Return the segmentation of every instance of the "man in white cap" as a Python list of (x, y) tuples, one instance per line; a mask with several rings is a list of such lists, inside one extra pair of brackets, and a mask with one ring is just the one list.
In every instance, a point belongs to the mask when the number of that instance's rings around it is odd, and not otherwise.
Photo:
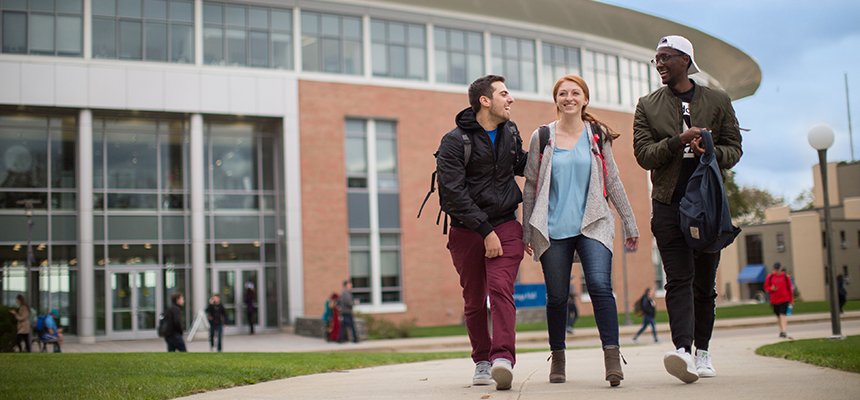
[[(667, 36), (660, 39), (653, 63), (665, 86), (639, 99), (634, 118), (634, 152), (638, 163), (645, 169), (651, 171), (652, 189), (652, 214), (651, 227), (660, 252), (666, 277), (666, 302), (673, 343), (676, 349), (665, 355), (664, 362), (667, 372), (686, 383), (693, 383), (701, 377), (712, 377), (716, 375), (708, 348), (713, 329), (716, 293), (716, 270), (721, 254), (694, 251), (687, 244), (680, 228), (679, 206), (689, 179), (696, 167), (699, 157), (704, 151), (700, 143), (702, 129), (712, 130), (718, 164), (722, 170), (732, 168), (740, 159), (742, 153), (739, 129), (731, 101), (727, 94), (719, 90), (696, 84), (687, 76), (699, 72), (691, 42), (682, 36)], [(696, 348), (695, 357), (692, 352), (694, 343)]]

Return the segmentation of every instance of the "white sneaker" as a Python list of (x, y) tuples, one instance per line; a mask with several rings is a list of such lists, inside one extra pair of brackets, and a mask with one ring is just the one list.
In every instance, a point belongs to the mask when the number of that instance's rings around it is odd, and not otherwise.
[(699, 379), (695, 363), (692, 355), (683, 348), (679, 348), (675, 351), (672, 351), (664, 355), (664, 366), (669, 374), (677, 378), (686, 383), (692, 383)]
[(491, 365), (489, 361), (479, 361), (476, 365), (475, 372), (473, 378), (473, 385), (478, 386), (486, 385), (490, 385), (494, 382), (490, 373), (490, 369)]
[(715, 369), (713, 368), (709, 351), (705, 350), (701, 350), (697, 349), (696, 354), (695, 360), (697, 372), (700, 377), (706, 378), (715, 377), (716, 375)]
[(496, 381), (496, 390), (510, 390), (513, 376), (512, 373), (512, 362), (506, 359), (500, 358), (493, 361), (491, 371), (492, 378)]

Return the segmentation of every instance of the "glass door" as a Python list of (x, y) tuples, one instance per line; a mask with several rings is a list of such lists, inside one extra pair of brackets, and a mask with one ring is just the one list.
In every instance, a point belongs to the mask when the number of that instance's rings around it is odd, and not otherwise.
[(261, 299), (260, 287), (261, 267), (255, 266), (246, 268), (215, 268), (212, 285), (220, 295), (222, 304), (226, 312), (226, 327), (228, 332), (235, 333), (248, 333), (252, 331), (251, 326), (255, 328), (260, 325), (261, 317), (265, 312)]
[(115, 337), (128, 338), (142, 338), (155, 336), (158, 312), (161, 307), (160, 301), (161, 297), (159, 281), (160, 277), (156, 270), (137, 270), (133, 271), (111, 272), (107, 283), (109, 287), (108, 335)]

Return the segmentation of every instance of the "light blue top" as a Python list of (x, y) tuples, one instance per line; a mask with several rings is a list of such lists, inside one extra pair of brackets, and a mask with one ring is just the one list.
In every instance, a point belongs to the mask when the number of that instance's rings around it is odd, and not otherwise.
[(558, 240), (573, 237), (581, 234), (582, 221), (585, 210), (591, 171), (591, 151), (586, 129), (573, 148), (569, 150), (557, 147), (553, 148), (551, 176), (549, 199), (548, 230), (550, 238)]

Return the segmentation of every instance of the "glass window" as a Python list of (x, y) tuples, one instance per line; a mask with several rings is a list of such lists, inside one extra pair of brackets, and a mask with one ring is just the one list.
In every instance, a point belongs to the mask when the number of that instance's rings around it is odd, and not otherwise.
[(536, 74), (535, 60), (534, 41), (504, 36), (493, 35), (491, 41), (493, 73), (505, 76), (507, 87), (514, 90), (535, 91)]
[(105, 135), (107, 146), (107, 188), (134, 189), (157, 189), (157, 166), (156, 135), (145, 133), (131, 133), (109, 132)]
[(541, 90), (544, 93), (551, 93), (554, 85), (557, 80), (563, 76), (570, 74), (581, 75), (581, 62), (579, 49), (565, 46), (543, 43), (542, 51), (543, 63), (543, 80)]
[(145, 24), (145, 38), (146, 46), (145, 59), (150, 60), (167, 61), (167, 23), (150, 22)]
[(29, 45), (31, 54), (46, 54), (50, 55), (55, 54), (54, 40), (55, 36), (54, 27), (54, 15), (31, 14), (29, 22)]
[(363, 71), (361, 19), (357, 17), (311, 12), (302, 12), (302, 33), (303, 69), (309, 71), (318, 71), (335, 73), (360, 75)]
[(257, 191), (257, 150), (253, 136), (235, 136), (231, 137), (212, 137), (212, 163), (211, 168), (213, 177), (214, 189), (249, 191)]
[(374, 19), (371, 23), (372, 55), (373, 71), (374, 76), (390, 77), (422, 80), (426, 78), (426, 59), (425, 30), (423, 25), (394, 22)]
[(114, 216), (112, 215), (107, 218), (107, 240), (148, 240), (153, 241), (157, 240), (157, 217), (153, 216)]
[(5, 53), (12, 53), (23, 54), (27, 53), (27, 14), (24, 13), (4, 11), (2, 14), (2, 35), (3, 39), (2, 50)]
[(106, 19), (95, 17), (93, 19), (93, 57), (100, 58), (116, 58), (116, 42), (115, 21), (110, 19)]
[[(93, 2), (93, 56), (99, 58), (113, 58), (184, 63), (192, 63), (194, 58), (193, 23), (193, 2), (189, 0), (122, 0), (110, 1), (101, 0)], [(211, 11), (204, 14), (211, 17)]]
[(48, 147), (48, 135), (47, 126), (40, 129), (24, 128), (13, 126), (4, 126), (0, 123), (0, 186), (11, 188), (45, 188), (48, 184)]
[(57, 38), (56, 49), (58, 55), (78, 55), (82, 54), (82, 23), (81, 18), (66, 16), (57, 16)]
[(591, 51), (586, 51), (584, 55), (592, 60), (592, 64), (591, 68), (585, 70), (585, 79), (591, 85), (592, 101), (596, 101), (602, 103), (617, 104), (621, 103), (618, 63), (618, 58), (617, 56)]
[(30, 0), (28, 5), (26, 0), (13, 1), (8, 0), (0, 2), (0, 8), (2, 32), (2, 53), (72, 56), (80, 56), (82, 52), (82, 0), (68, 0), (60, 1), (55, 4), (54, 0)]
[(484, 70), (484, 60), (483, 35), (479, 32), (466, 31), (450, 28), (436, 27), (434, 32), (435, 42), (436, 74), (437, 81), (443, 83), (468, 84), (482, 75)]
[(650, 81), (648, 63), (631, 60), (624, 58), (620, 58), (619, 61), (620, 74), (621, 104), (635, 105), (640, 97), (650, 93)]
[[(397, 179), (396, 124), (391, 121), (376, 121), (371, 125), (366, 120), (347, 119), (345, 125), (348, 215), (350, 234), (350, 275), (355, 289), (354, 293), (357, 298), (361, 296), (369, 303), (373, 297), (381, 298), (383, 303), (401, 301), (399, 246), (400, 211)], [(380, 292), (376, 296), (372, 296), (371, 270), (380, 272)], [(369, 160), (366, 155), (368, 144), (376, 146), (377, 156), (375, 160)], [(371, 248), (369, 239), (374, 235), (378, 236), (380, 245), (379, 249)], [(368, 187), (366, 183), (368, 176), (375, 176), (379, 187)], [(377, 196), (376, 209), (371, 210), (370, 196)], [(379, 216), (375, 224), (371, 224), (370, 216), (373, 213)], [(369, 254), (379, 250), (377, 261), (373, 261)]]
[(287, 9), (255, 7), (247, 7), (239, 5), (224, 5), (212, 2), (204, 2), (204, 62), (208, 64), (224, 64), (268, 68), (292, 68), (292, 11)]

